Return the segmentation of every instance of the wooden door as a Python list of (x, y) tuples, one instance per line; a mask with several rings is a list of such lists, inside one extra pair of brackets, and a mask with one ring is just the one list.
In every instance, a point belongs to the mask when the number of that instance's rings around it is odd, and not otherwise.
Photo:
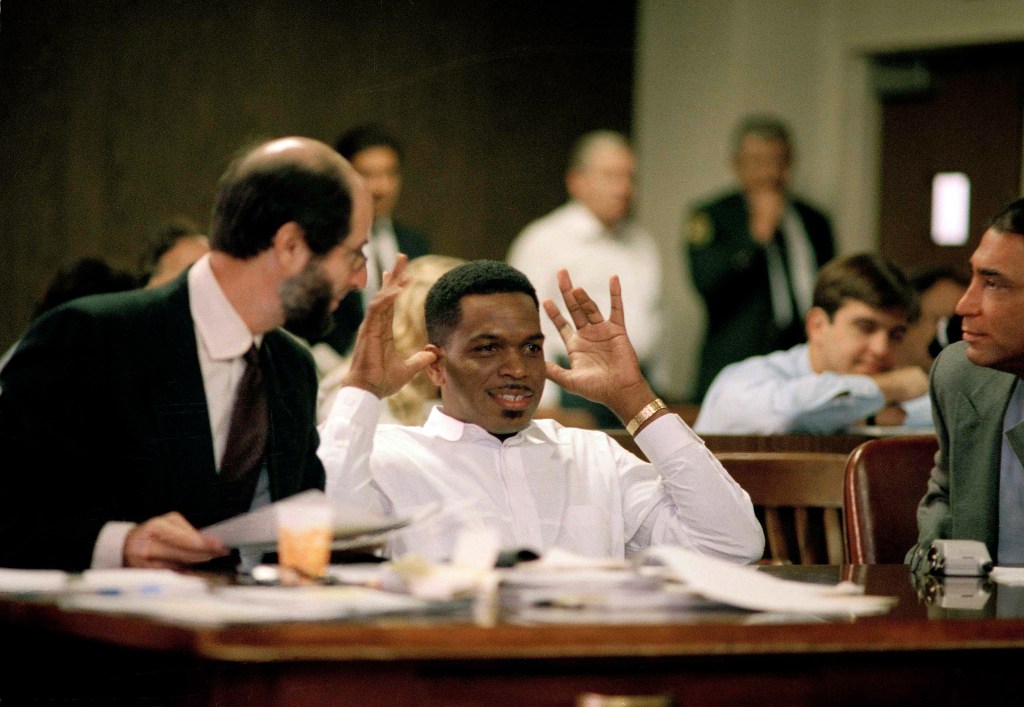
[[(877, 77), (903, 76), (906, 80), (876, 82), (882, 95), (883, 119), (880, 190), (879, 249), (911, 273), (933, 265), (964, 265), (993, 215), (1021, 193), (1022, 115), (1024, 108), (1024, 44), (1008, 44), (876, 57)], [(964, 172), (971, 181), (969, 240), (964, 246), (937, 246), (931, 240), (931, 188), (934, 175), (940, 172)]]

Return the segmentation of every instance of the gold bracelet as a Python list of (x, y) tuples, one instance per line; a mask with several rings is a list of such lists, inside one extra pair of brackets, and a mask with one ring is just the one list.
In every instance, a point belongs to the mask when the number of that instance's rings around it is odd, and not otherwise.
[(632, 436), (642, 424), (660, 410), (667, 409), (667, 405), (659, 398), (656, 399), (643, 408), (639, 413), (627, 423), (626, 428), (627, 432)]

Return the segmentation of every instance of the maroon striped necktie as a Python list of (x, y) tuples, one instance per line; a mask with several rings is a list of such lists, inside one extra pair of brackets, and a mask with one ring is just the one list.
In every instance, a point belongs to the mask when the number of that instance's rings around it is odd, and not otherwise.
[(258, 475), (265, 453), (269, 431), (269, 414), (266, 389), (257, 349), (254, 344), (244, 355), (246, 367), (237, 387), (235, 403), (232, 411), (229, 431), (220, 469), (221, 479), (225, 482), (234, 482)]

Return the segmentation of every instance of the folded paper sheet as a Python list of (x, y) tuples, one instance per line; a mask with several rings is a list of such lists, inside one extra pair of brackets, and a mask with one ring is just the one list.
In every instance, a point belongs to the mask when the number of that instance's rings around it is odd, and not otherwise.
[(384, 518), (360, 509), (353, 508), (343, 503), (329, 500), (322, 491), (312, 489), (202, 529), (204, 533), (219, 540), (229, 547), (258, 548), (269, 552), (276, 548), (277, 532), (277, 506), (284, 503), (293, 504), (307, 502), (315, 504), (329, 503), (334, 510), (333, 535), (338, 547), (344, 540), (360, 536), (377, 534), (405, 526), (416, 518)]
[(643, 563), (664, 565), (673, 577), (705, 598), (735, 607), (755, 611), (808, 614), (826, 616), (850, 616), (885, 614), (897, 600), (893, 597), (865, 596), (862, 587), (846, 581), (835, 585), (823, 585), (779, 579), (749, 566), (740, 566), (677, 547), (658, 546), (649, 549), (637, 559)]

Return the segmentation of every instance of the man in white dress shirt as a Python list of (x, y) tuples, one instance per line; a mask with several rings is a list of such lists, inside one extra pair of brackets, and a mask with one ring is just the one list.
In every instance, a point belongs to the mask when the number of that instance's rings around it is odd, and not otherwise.
[[(607, 311), (609, 304), (606, 285), (611, 274), (620, 275), (626, 297), (626, 322), (634, 348), (645, 371), (654, 370), (662, 326), (661, 301), (662, 283), (661, 260), (656, 243), (648, 232), (630, 219), (637, 161), (627, 139), (619, 133), (603, 130), (585, 134), (574, 144), (566, 176), (566, 185), (571, 201), (527, 226), (512, 244), (507, 257), (508, 263), (525, 274), (535, 287), (541, 300), (559, 298), (556, 272), (563, 268), (574, 274), (579, 286), (591, 293), (602, 311)], [(600, 427), (618, 426), (615, 418), (604, 408), (588, 406), (585, 401), (559, 394), (558, 386), (549, 386), (543, 405), (583, 406), (594, 414)], [(550, 322), (543, 321), (548, 358), (559, 358), (564, 362), (565, 348)]]
[(807, 343), (764, 356), (752, 357), (724, 368), (712, 382), (693, 427), (701, 434), (766, 434), (805, 433), (832, 434), (872, 417), (875, 424), (931, 428), (931, 409), (927, 394), (927, 374), (918, 366), (895, 367), (896, 347), (919, 312), (916, 294), (903, 274), (891, 263), (875, 254), (860, 254), (833, 259), (819, 273), (814, 284), (813, 305), (806, 318)]
[[(500, 262), (476, 261), (451, 270), (431, 288), (426, 305), (428, 348), (402, 361), (389, 341), (393, 304), (401, 282), (386, 276), (385, 286), (372, 302), (355, 347), (352, 369), (321, 431), (320, 456), (327, 472), (327, 494), (385, 513), (406, 515), (433, 501), (445, 504), (440, 516), (399, 534), (388, 544), (391, 555), (418, 553), (437, 560), (449, 557), (461, 530), (485, 527), (497, 533), (503, 546), (543, 552), (555, 546), (589, 556), (621, 558), (653, 544), (674, 544), (742, 563), (761, 558), (764, 539), (748, 496), (678, 416), (669, 414), (643, 377), (626, 329), (619, 278), (610, 281), (610, 313), (607, 320), (583, 288), (574, 288), (565, 270), (558, 272), (558, 282), (571, 322), (548, 299), (543, 304), (568, 352), (570, 369), (545, 361), (537, 295), (522, 273)], [(547, 378), (616, 412), (652, 463), (645, 462), (624, 449), (603, 432), (562, 427), (552, 420), (533, 420)], [(377, 424), (381, 401), (424, 367), (441, 392), (442, 404), (421, 428)]]

